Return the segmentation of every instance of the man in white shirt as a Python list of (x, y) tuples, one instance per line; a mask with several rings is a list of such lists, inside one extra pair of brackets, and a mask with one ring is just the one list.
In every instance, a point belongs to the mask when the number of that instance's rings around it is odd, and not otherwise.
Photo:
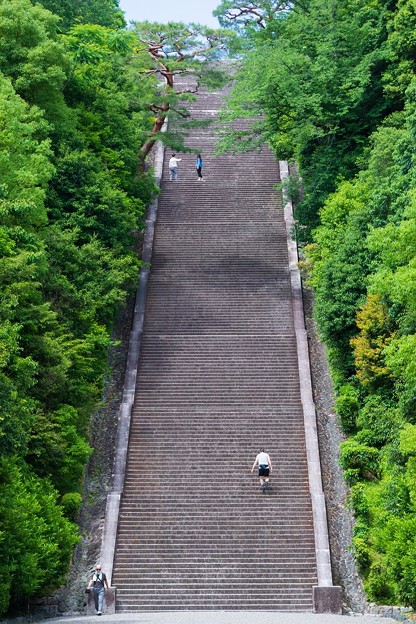
[(258, 471), (260, 484), (263, 494), (267, 491), (269, 487), (269, 475), (272, 471), (272, 463), (269, 455), (263, 448), (256, 457), (251, 470), (252, 474), (257, 464), (258, 466)]
[(170, 159), (169, 162), (169, 179), (170, 181), (174, 181), (178, 180), (178, 164), (176, 164), (182, 160), (183, 159), (180, 159), (176, 158), (176, 154), (174, 153)]

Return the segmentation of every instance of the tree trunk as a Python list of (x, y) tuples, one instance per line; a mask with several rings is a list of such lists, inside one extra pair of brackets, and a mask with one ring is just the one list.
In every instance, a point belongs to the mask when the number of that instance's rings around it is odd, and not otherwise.
[(163, 111), (158, 115), (156, 119), (149, 138), (146, 141), (140, 149), (138, 156), (138, 173), (144, 172), (145, 168), (145, 161), (147, 156), (152, 148), (155, 144), (157, 140), (154, 136), (161, 131), (165, 121), (167, 115), (169, 111), (169, 104), (163, 104)]

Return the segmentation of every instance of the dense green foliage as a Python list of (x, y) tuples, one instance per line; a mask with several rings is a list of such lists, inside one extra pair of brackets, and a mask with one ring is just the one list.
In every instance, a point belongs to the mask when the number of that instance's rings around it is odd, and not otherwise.
[(145, 207), (155, 190), (152, 174), (137, 173), (138, 153), (152, 126), (147, 110), (155, 92), (154, 78), (138, 76), (132, 35), (126, 32), (116, 0), (83, 1), (43, 0), (43, 6), (30, 0), (0, 0), (0, 458), (0, 614), (11, 608), (23, 608), (31, 596), (42, 595), (64, 579), (78, 532), (75, 524), (85, 463), (92, 452), (88, 442), (90, 417), (101, 396), (112, 325), (117, 312), (136, 281), (139, 262), (132, 249), (134, 230), (140, 228)]
[[(338, 179), (348, 177), (357, 171), (357, 159), (362, 153), (369, 135), (395, 104), (394, 96), (383, 96), (383, 70), (386, 65), (385, 41), (387, 36), (388, 3), (353, 0), (322, 2), (318, 0), (308, 0), (287, 15), (281, 12), (264, 17), (265, 27), (253, 37), (254, 44), (237, 75), (236, 85), (224, 116), (227, 121), (243, 116), (250, 116), (256, 120), (254, 128), (255, 145), (267, 140), (280, 158), (295, 158), (300, 168), (304, 185), (304, 198), (297, 210), (297, 216), (305, 227), (307, 237), (318, 222), (318, 211), (328, 193), (334, 191)], [(253, 133), (238, 137), (229, 130), (223, 141), (223, 147), (238, 149), (253, 146)]]
[[(202, 80), (216, 86), (224, 80), (219, 67), (209, 67), (207, 61), (217, 59), (223, 49), (225, 32), (191, 24), (138, 24), (128, 31), (117, 0), (0, 0), (0, 482), (0, 615), (10, 609), (23, 609), (32, 597), (43, 595), (63, 582), (77, 538), (76, 523), (86, 462), (91, 455), (89, 423), (102, 395), (113, 323), (129, 292), (135, 287), (140, 262), (134, 250), (135, 232), (141, 228), (145, 208), (158, 189), (144, 159), (157, 139), (163, 138), (166, 145), (183, 146), (183, 131), (160, 133), (167, 113), (190, 122), (186, 104)], [(194, 80), (182, 89), (175, 87), (172, 76), (191, 74)]]
[(66, 31), (71, 27), (78, 23), (90, 23), (97, 24), (111, 28), (118, 28), (124, 26), (124, 17), (122, 12), (119, 7), (118, 0), (32, 0), (32, 4), (40, 4), (60, 18), (59, 25), (62, 30)]
[[(414, 354), (416, 347), (416, 165), (415, 153), (416, 125), (416, 1), (382, 2), (378, 0), (310, 0), (285, 15), (268, 15), (266, 36), (259, 37), (260, 27), (240, 25), (251, 45), (241, 65), (225, 117), (228, 121), (241, 116), (255, 116), (255, 125), (247, 134), (225, 133), (222, 147), (240, 149), (267, 139), (279, 158), (296, 158), (304, 188), (304, 196), (296, 208), (302, 238), (308, 242), (305, 265), (309, 270), (316, 297), (315, 312), (321, 334), (327, 345), (337, 396), (337, 410), (348, 439), (341, 446), (340, 460), (351, 488), (351, 504), (357, 519), (354, 537), (355, 553), (369, 599), (386, 604), (402, 603), (416, 607), (416, 371)], [(228, 2), (221, 4), (226, 23)], [(275, 4), (264, 0), (257, 5)]]
[[(312, 279), (316, 293), (316, 312), (322, 334), (328, 345), (334, 377), (340, 397), (353, 397), (346, 431), (353, 436), (341, 446), (341, 460), (347, 479), (352, 486), (351, 500), (357, 517), (354, 541), (357, 558), (369, 597), (380, 602), (399, 602), (416, 606), (415, 578), (416, 574), (414, 525), (416, 521), (414, 438), (416, 383), (414, 371), (414, 353), (416, 334), (414, 265), (416, 260), (414, 191), (416, 166), (414, 155), (416, 75), (410, 61), (412, 42), (403, 26), (409, 17), (410, 2), (400, 2), (388, 25), (389, 35), (385, 44), (386, 68), (382, 76), (385, 96), (388, 100), (392, 93), (402, 109), (385, 117), (370, 138), (363, 157), (356, 162), (360, 172), (338, 185), (336, 191), (328, 197), (320, 213), (321, 223), (314, 233), (314, 241), (308, 252), (312, 262)], [(363, 450), (360, 466), (350, 451), (355, 446)], [(346, 417), (345, 399), (339, 414)]]

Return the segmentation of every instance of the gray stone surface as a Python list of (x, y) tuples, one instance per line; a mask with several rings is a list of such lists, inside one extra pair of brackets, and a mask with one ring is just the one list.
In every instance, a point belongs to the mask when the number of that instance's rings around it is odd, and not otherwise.
[[(104, 615), (98, 620), (111, 624), (237, 624), (255, 624), (259, 622), (263, 624), (395, 624), (395, 619), (378, 616), (348, 616), (325, 614), (299, 613), (285, 613), (270, 611), (171, 611), (160, 612), (128, 614), (123, 614), (114, 616)], [(81, 617), (75, 618), (69, 617), (43, 621), (52, 624), (91, 624), (97, 622), (97, 616), (93, 617)]]
[(314, 612), (320, 614), (335, 614), (342, 615), (342, 589), (340, 586), (322, 587), (317, 586), (313, 588), (313, 594)]

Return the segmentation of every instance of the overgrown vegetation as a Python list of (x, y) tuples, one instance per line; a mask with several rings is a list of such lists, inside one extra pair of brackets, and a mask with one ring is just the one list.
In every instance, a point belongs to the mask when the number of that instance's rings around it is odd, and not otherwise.
[(341, 462), (351, 489), (351, 504), (357, 519), (354, 540), (355, 552), (369, 599), (386, 604), (400, 603), (416, 607), (416, 490), (416, 370), (414, 359), (416, 344), (416, 174), (415, 147), (416, 130), (415, 1), (313, 0), (288, 6), (269, 0), (249, 4), (256, 15), (231, 10), (229, 1), (224, 0), (217, 10), (224, 24), (242, 30), (243, 58), (234, 89), (224, 116), (228, 121), (241, 116), (255, 117), (254, 130), (238, 134), (228, 131), (223, 138), (223, 148), (241, 149), (268, 140), (278, 158), (296, 158), (305, 190), (296, 211), (303, 243), (307, 242), (305, 266), (309, 266), (316, 297), (315, 311), (321, 334), (328, 347), (337, 396), (337, 411), (348, 438), (341, 448)]
[(23, 609), (29, 598), (57, 586), (65, 577), (74, 545), (78, 539), (75, 523), (85, 463), (92, 452), (88, 442), (90, 416), (100, 397), (113, 318), (136, 279), (139, 262), (131, 250), (132, 230), (140, 227), (144, 207), (154, 191), (150, 175), (136, 176), (137, 154), (149, 125), (143, 104), (131, 105), (132, 100), (140, 101), (144, 86), (136, 83), (127, 60), (130, 53), (126, 33), (118, 29), (125, 21), (113, 1), (76, 3), (71, 13), (69, 3), (43, 3), (58, 12), (57, 16), (31, 0), (0, 0), (0, 251), (0, 475), (0, 559), (2, 563), (0, 586), (0, 614), (11, 608)]
[[(205, 62), (219, 54), (226, 33), (188, 24), (138, 24), (128, 30), (117, 0), (0, 0), (0, 473), (0, 613), (26, 609), (32, 597), (45, 595), (64, 580), (78, 536), (76, 521), (81, 498), (84, 469), (92, 450), (89, 444), (90, 419), (102, 395), (112, 325), (129, 292), (135, 287), (140, 262), (133, 250), (134, 233), (142, 228), (145, 208), (157, 191), (151, 169), (146, 171), (143, 157), (160, 136), (156, 121), (163, 121), (167, 113), (188, 117), (185, 105), (191, 95), (168, 83), (162, 88), (157, 73), (164, 64), (166, 76), (193, 73), (193, 91), (203, 76), (213, 83), (223, 80), (218, 69), (208, 69)], [(163, 141), (172, 146), (183, 145), (182, 133), (164, 133)], [(152, 58), (151, 52), (163, 31), (165, 35)]]

